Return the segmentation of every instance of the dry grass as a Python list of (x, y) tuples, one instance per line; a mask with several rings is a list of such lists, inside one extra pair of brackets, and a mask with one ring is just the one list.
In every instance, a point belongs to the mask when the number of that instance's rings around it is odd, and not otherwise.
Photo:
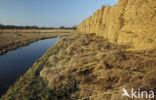
[(156, 85), (154, 84), (156, 79), (155, 77), (156, 69), (156, 54), (151, 51), (127, 51), (128, 48), (126, 46), (116, 45), (110, 43), (106, 40), (100, 37), (89, 35), (76, 35), (78, 36), (71, 37), (63, 42), (59, 51), (55, 56), (52, 55), (48, 61), (49, 66), (41, 71), (40, 76), (41, 76), (48, 81), (48, 86), (52, 88), (57, 87), (67, 82), (67, 76), (71, 76), (75, 77), (78, 83), (81, 90), (73, 94), (78, 94), (78, 98), (81, 99), (86, 97), (90, 100), (106, 100), (111, 99), (120, 100), (124, 100), (127, 98), (121, 98), (122, 90), (123, 87), (127, 89), (135, 88), (136, 89), (140, 88), (142, 90), (154, 90), (155, 92)]
[[(50, 92), (43, 92), (40, 90), (49, 87), (51, 90), (51, 94), (47, 96), (53, 100), (96, 100), (128, 100), (128, 98), (121, 98), (122, 93), (122, 88), (126, 88), (128, 90), (132, 88), (136, 89), (140, 88), (142, 90), (152, 90), (156, 91), (156, 76), (155, 78), (156, 72), (156, 53), (153, 51), (127, 51), (130, 49), (126, 46), (116, 45), (110, 43), (102, 37), (98, 37), (92, 34), (93, 35), (73, 35), (67, 38), (60, 40), (53, 48), (53, 50), (50, 50), (47, 57), (44, 57), (44, 60), (37, 61), (37, 62), (33, 68), (37, 69), (32, 72), (33, 73), (28, 72), (31, 76), (23, 78), (23, 82), (17, 81), (13, 89), (14, 90), (19, 87), (22, 82), (22, 87), (26, 87), (32, 90), (22, 90), (18, 89), (18, 92), (10, 91), (5, 94), (2, 99), (8, 98), (12, 96), (18, 100), (23, 100), (21, 98), (28, 97), (23, 93), (27, 93), (34, 98), (40, 99), (41, 97), (37, 95), (46, 95)], [(37, 83), (42, 83), (46, 82), (44, 87), (39, 85), (39, 90), (35, 88), (37, 84), (29, 84), (28, 86), (24, 85), (26, 84), (28, 79), (28, 83), (36, 79), (30, 78), (34, 73), (37, 78), (41, 77), (44, 79)], [(30, 93), (32, 91), (37, 91), (37, 94)], [(21, 99), (17, 99), (20, 94)]]
[[(71, 77), (68, 77), (66, 85), (64, 87), (60, 87), (60, 89), (53, 88), (49, 88), (47, 84), (47, 81), (43, 80), (44, 79), (40, 77), (40, 71), (47, 66), (48, 58), (49, 60), (50, 55), (52, 55), (56, 54), (56, 49), (59, 48), (61, 43), (59, 42), (56, 44), (49, 50), (43, 55), (43, 57), (36, 61), (30, 69), (22, 76), (16, 81), (14, 85), (10, 87), (6, 94), (3, 95), (0, 99), (1, 100), (71, 100), (70, 96), (73, 92), (77, 91), (76, 90), (75, 86), (77, 85), (75, 79)], [(61, 80), (61, 77), (60, 78)]]
[(0, 54), (2, 54), (8, 51), (22, 46), (27, 45), (32, 42), (42, 39), (56, 37), (60, 36), (69, 35), (74, 31), (72, 30), (15, 30), (11, 29), (13, 30), (0, 30)]
[(40, 29), (0, 29), (0, 33), (2, 34), (3, 33), (62, 33), (71, 32), (74, 30), (69, 30), (57, 29), (59, 30), (53, 29), (49, 29), (45, 30), (44, 28), (44, 30)]

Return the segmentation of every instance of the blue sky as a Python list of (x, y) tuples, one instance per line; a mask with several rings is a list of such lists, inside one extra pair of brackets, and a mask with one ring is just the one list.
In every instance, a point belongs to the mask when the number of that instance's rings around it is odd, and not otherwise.
[(80, 24), (84, 19), (93, 14), (96, 10), (96, 9), (100, 9), (102, 5), (111, 5), (111, 6), (117, 3), (118, 0), (0, 0), (0, 22), (1, 24), (10, 25), (33, 25), (51, 27), (68, 26), (70, 27), (71, 26)]

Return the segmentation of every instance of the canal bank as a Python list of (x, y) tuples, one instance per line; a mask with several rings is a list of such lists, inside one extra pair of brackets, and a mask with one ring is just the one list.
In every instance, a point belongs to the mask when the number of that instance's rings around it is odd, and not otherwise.
[(0, 56), (0, 88), (0, 94), (3, 94), (8, 88), (11, 85), (22, 75), (32, 66), (34, 62), (38, 59), (51, 47), (56, 43), (58, 39), (56, 38), (52, 38), (50, 39), (46, 39), (37, 41), (30, 44), (26, 46), (10, 51), (5, 54)]
[(125, 100), (125, 98), (121, 98), (122, 93), (122, 88), (125, 88), (128, 92), (132, 88), (143, 90), (155, 90), (156, 86), (154, 82), (156, 79), (155, 75), (156, 67), (156, 53), (153, 51), (129, 51), (130, 47), (123, 45), (112, 44), (107, 40), (102, 37), (99, 37), (94, 34), (79, 34), (72, 36), (62, 39), (46, 52), (44, 56), (35, 62), (32, 68), (31, 68), (22, 76), (15, 83), (1, 99), (2, 100), (82, 100), (86, 99), (97, 100), (107, 100), (110, 98), (117, 98), (120, 100)]

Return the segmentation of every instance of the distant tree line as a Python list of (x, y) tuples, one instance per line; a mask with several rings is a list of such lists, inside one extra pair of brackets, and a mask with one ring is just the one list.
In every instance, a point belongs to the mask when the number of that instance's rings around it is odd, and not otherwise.
[(0, 29), (72, 29), (76, 30), (77, 28), (77, 26), (69, 27), (59, 26), (61, 27), (45, 27), (31, 26), (22, 26), (10, 25), (6, 25), (0, 24)]
[(69, 27), (60, 26), (59, 29), (72, 29), (76, 30), (77, 28), (77, 26)]

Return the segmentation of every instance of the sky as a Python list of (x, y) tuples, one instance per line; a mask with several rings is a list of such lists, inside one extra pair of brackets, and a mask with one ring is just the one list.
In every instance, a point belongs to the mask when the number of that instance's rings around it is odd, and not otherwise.
[(32, 26), (34, 25), (42, 27), (42, 26), (49, 27), (55, 27), (64, 26), (69, 27), (73, 26), (78, 25), (86, 18), (92, 15), (96, 10), (101, 8), (102, 5), (108, 5), (112, 6), (117, 3), (118, 0), (0, 0), (0, 24), (9, 25), (20, 25), (24, 26), (27, 25)]

